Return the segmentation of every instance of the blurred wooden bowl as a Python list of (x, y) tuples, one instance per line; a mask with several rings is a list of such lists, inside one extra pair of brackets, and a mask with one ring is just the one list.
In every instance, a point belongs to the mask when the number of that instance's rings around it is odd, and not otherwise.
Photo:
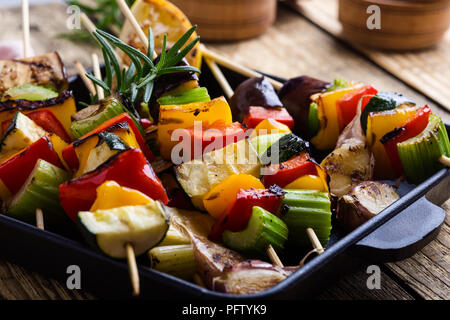
[[(352, 42), (375, 48), (400, 51), (424, 49), (436, 45), (441, 39), (450, 25), (450, 0), (339, 0), (339, 19), (343, 27), (343, 37)], [(381, 29), (368, 30), (367, 21), (370, 15), (366, 11), (370, 5), (379, 5), (381, 14)]]
[(170, 0), (183, 11), (192, 23), (198, 25), (198, 34), (205, 40), (221, 41), (226, 40), (241, 40), (257, 36), (265, 32), (273, 23), (276, 17), (277, 0)]

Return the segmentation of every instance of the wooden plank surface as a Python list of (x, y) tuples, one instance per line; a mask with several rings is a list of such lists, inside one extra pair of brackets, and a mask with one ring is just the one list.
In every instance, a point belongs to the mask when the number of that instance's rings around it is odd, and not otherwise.
[[(346, 45), (316, 27), (296, 13), (280, 8), (275, 25), (263, 36), (246, 41), (222, 44), (209, 44), (210, 48), (250, 67), (287, 78), (305, 74), (328, 80), (338, 77), (371, 83), (378, 88), (400, 92), (415, 99), (418, 104), (426, 104), (429, 100), (418, 92), (389, 74)], [(429, 299), (450, 298), (449, 281), (450, 277), (449, 258), (450, 248), (449, 218), (437, 240), (410, 259), (389, 265), (383, 270), (380, 290), (369, 290), (366, 286), (367, 275), (364, 269), (343, 278), (320, 295), (318, 299), (409, 299), (420, 298)], [(76, 58), (89, 67), (89, 54), (97, 49), (89, 46), (78, 46), (65, 40), (53, 38), (56, 34), (63, 32), (67, 15), (63, 6), (53, 5), (31, 7), (32, 40), (35, 51), (41, 53), (56, 49), (60, 52), (69, 72), (73, 72), (72, 63)], [(5, 261), (0, 260), (0, 299), (89, 299), (94, 297), (82, 291), (66, 290), (65, 283), (45, 278), (31, 271)], [(9, 28), (0, 34), (0, 40), (20, 38), (20, 12), (17, 8), (0, 12), (1, 25)], [(431, 103), (434, 112), (442, 116), (450, 123), (450, 114)], [(447, 213), (450, 212), (450, 203), (446, 203)]]

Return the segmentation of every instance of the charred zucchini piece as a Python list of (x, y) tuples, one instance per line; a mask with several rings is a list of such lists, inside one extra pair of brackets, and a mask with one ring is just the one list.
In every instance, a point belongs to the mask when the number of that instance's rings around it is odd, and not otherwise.
[(41, 127), (37, 125), (29, 118), (20, 112), (17, 112), (13, 118), (5, 133), (0, 142), (0, 157), (1, 161), (27, 147), (40, 138), (46, 134), (46, 133)]
[(172, 94), (160, 97), (157, 101), (160, 105), (182, 105), (197, 102), (206, 102), (211, 100), (206, 87), (199, 87), (201, 88), (196, 88), (184, 91), (176, 94)]
[(309, 150), (309, 142), (302, 139), (294, 134), (286, 134), (274, 143), (270, 145), (261, 157), (261, 161), (263, 165), (278, 164), (286, 161), (306, 150)]
[(53, 165), (46, 161), (39, 159), (36, 164), (33, 170), (17, 194), (13, 197), (9, 203), (7, 210), (8, 215), (31, 224), (35, 224), (35, 210), (40, 207), (43, 211), (45, 224), (57, 229), (61, 222), (67, 222), (67, 217), (59, 202), (59, 185), (69, 179), (69, 174), (65, 171)]
[(175, 228), (171, 225), (168, 230), (162, 242), (161, 242), (159, 246), (165, 246), (182, 245), (189, 244), (191, 243), (190, 239)]
[(308, 247), (310, 244), (306, 231), (307, 228), (312, 228), (315, 232), (324, 247), (328, 242), (331, 230), (331, 204), (328, 193), (310, 190), (293, 190), (285, 189), (286, 193), (283, 198), (281, 209), (281, 218), (286, 224), (289, 230), (288, 244), (298, 247)]
[(250, 256), (253, 257), (265, 257), (267, 248), (270, 244), (277, 251), (282, 251), (284, 248), (284, 244), (288, 237), (288, 229), (285, 223), (279, 218), (261, 207), (254, 206), (252, 210), (252, 214), (245, 229), (238, 232), (234, 232), (227, 230), (222, 234), (223, 241), (226, 246), (232, 249)]
[(52, 99), (58, 97), (58, 93), (50, 89), (41, 86), (30, 84), (23, 84), (25, 85), (20, 85), (16, 87), (8, 89), (3, 97), (3, 100), (19, 100), (38, 101), (42, 101)]
[(190, 198), (194, 206), (200, 210), (204, 210), (202, 197), (215, 186), (233, 174), (249, 174), (259, 178), (260, 174), (260, 163), (257, 153), (246, 138), (235, 143), (227, 145), (225, 148), (216, 150), (205, 154), (202, 160), (195, 159), (191, 161), (178, 165), (175, 169), (177, 179), (183, 189)]
[(196, 271), (196, 262), (194, 256), (194, 250), (192, 244), (186, 244), (180, 245), (159, 246), (152, 249), (148, 252), (151, 268), (161, 272), (170, 274), (177, 277), (188, 280), (192, 278)]
[(79, 170), (77, 171), (76, 176), (79, 176), (85, 173), (96, 169), (97, 167), (105, 162), (117, 153), (125, 150), (130, 147), (117, 135), (111, 132), (105, 131), (98, 134), (98, 140), (97, 144), (94, 148), (89, 151), (89, 155), (86, 162), (85, 161), (84, 166), (80, 166)]
[(412, 106), (415, 105), (414, 101), (400, 94), (391, 92), (380, 92), (371, 98), (362, 112), (360, 118), (362, 130), (366, 133), (367, 127), (368, 117), (371, 112), (377, 112), (389, 110), (392, 110), (399, 106), (404, 105)]
[(94, 248), (113, 258), (124, 258), (127, 256), (125, 246), (128, 242), (132, 244), (136, 255), (141, 255), (161, 242), (167, 232), (169, 225), (168, 215), (164, 206), (160, 201), (152, 201), (151, 203), (137, 206), (127, 206), (104, 210), (98, 210), (94, 212), (86, 211), (79, 212), (77, 218), (77, 224), (85, 240)]
[(440, 169), (444, 166), (437, 160), (443, 155), (450, 156), (450, 145), (448, 135), (444, 124), (441, 118), (435, 115), (430, 115), (428, 124), (425, 130), (417, 136), (397, 144), (399, 154), (403, 169), (409, 182), (416, 184), (420, 183)]
[(272, 133), (274, 134), (259, 135), (255, 137), (250, 139), (250, 141), (253, 146), (257, 152), (259, 157), (261, 157), (271, 145), (278, 141), (281, 137), (285, 136), (288, 133)]
[(78, 138), (89, 132), (108, 120), (126, 111), (124, 106), (120, 102), (117, 98), (113, 97), (109, 97), (99, 102), (99, 104), (93, 105), (81, 110), (72, 116), (72, 121), (71, 130), (75, 137)]

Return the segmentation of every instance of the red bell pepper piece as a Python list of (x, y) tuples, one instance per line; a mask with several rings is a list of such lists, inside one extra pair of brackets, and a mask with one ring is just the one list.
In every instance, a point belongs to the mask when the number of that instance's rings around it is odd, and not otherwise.
[(397, 144), (407, 140), (416, 136), (422, 132), (427, 127), (429, 119), (429, 115), (431, 114), (431, 109), (427, 104), (426, 106), (418, 110), (413, 118), (410, 119), (401, 126), (388, 133), (380, 139), (384, 146), (391, 163), (396, 173), (400, 176), (403, 172), (403, 170), (398, 152)]
[(291, 129), (293, 128), (294, 124), (294, 120), (285, 108), (270, 108), (251, 106), (248, 112), (243, 119), (243, 123), (249, 128), (254, 128), (262, 121), (266, 119), (271, 118), (277, 121), (286, 125)]
[[(245, 129), (239, 122), (235, 122), (230, 124), (225, 124), (224, 120), (218, 120), (208, 126), (204, 127), (203, 126), (201, 131), (194, 126), (186, 129), (191, 139), (191, 159), (193, 159), (195, 154), (195, 146), (201, 146), (201, 153), (197, 156), (201, 156), (209, 145), (213, 144), (212, 146), (219, 144), (221, 146), (217, 148), (209, 148), (207, 152), (222, 148), (229, 144), (237, 142), (245, 137)], [(218, 141), (220, 139), (220, 144)]]
[(48, 137), (44, 136), (39, 139), (22, 151), (16, 154), (7, 160), (0, 164), (0, 178), (13, 195), (18, 192), (32, 171), (38, 159), (44, 160), (54, 165), (64, 169), (62, 164)]
[(215, 223), (209, 236), (212, 241), (221, 241), (222, 233), (226, 230), (237, 232), (245, 229), (251, 216), (253, 206), (259, 206), (272, 213), (276, 214), (280, 206), (283, 193), (281, 188), (260, 189), (252, 189), (247, 190), (241, 189), (222, 215)]
[(140, 121), (141, 124), (144, 130), (151, 126), (153, 124), (150, 120), (145, 118), (141, 118)]
[[(338, 113), (341, 118), (339, 122), (344, 127), (353, 120), (356, 114), (358, 104), (361, 98), (366, 95), (375, 95), (379, 91), (370, 85), (365, 85), (346, 94), (341, 98), (337, 102), (338, 109), (340, 112)], [(361, 109), (362, 112), (370, 99), (363, 99)]]
[(306, 175), (318, 175), (317, 170), (317, 165), (310, 157), (308, 153), (305, 152), (291, 159), (280, 164), (274, 164), (264, 168), (263, 177), (262, 181), (265, 186), (269, 187), (276, 184), (282, 188), (299, 177)]
[[(61, 123), (51, 110), (45, 109), (43, 110), (39, 110), (28, 113), (25, 115), (28, 117), (35, 122), (35, 123), (46, 131), (57, 135), (63, 140), (67, 142), (71, 141), (70, 137)], [(11, 119), (2, 122), (2, 132), (6, 132), (7, 129), (11, 122)]]
[(66, 147), (62, 152), (63, 157), (66, 162), (70, 168), (74, 170), (78, 169), (79, 165), (78, 157), (77, 157), (74, 146), (80, 141), (85, 139), (90, 136), (94, 135), (107, 130), (113, 126), (120, 123), (127, 122), (129, 127), (133, 132), (135, 136), (140, 148), (146, 157), (150, 162), (155, 159), (153, 155), (131, 117), (126, 113), (122, 113), (106, 121), (96, 128), (81, 137)]
[(130, 148), (115, 155), (96, 169), (70, 181), (66, 182), (59, 187), (60, 192), (59, 197), (62, 206), (70, 218), (75, 220), (79, 211), (89, 210), (96, 199), (96, 190), (99, 185), (108, 180), (116, 181), (119, 185), (140, 191), (155, 200), (161, 200), (164, 204), (168, 204), (168, 198), (164, 188), (157, 176), (141, 151), (137, 149)]

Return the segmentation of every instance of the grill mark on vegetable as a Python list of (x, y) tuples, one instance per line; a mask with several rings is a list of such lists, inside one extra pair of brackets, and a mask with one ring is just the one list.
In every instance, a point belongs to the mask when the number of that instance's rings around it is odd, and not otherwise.
[(46, 100), (40, 101), (30, 101), (22, 99), (15, 100), (11, 100), (0, 102), (0, 112), (17, 109), (18, 111), (22, 111), (35, 110), (40, 108), (44, 108), (64, 103), (68, 99), (72, 97), (72, 91), (63, 91), (58, 97)]
[(213, 194), (209, 197), (206, 199), (204, 200), (208, 201), (213, 200), (219, 197), (220, 193), (215, 193)]
[(159, 124), (179, 124), (183, 123), (183, 120), (174, 118), (171, 118), (167, 119), (161, 119), (159, 122)]

